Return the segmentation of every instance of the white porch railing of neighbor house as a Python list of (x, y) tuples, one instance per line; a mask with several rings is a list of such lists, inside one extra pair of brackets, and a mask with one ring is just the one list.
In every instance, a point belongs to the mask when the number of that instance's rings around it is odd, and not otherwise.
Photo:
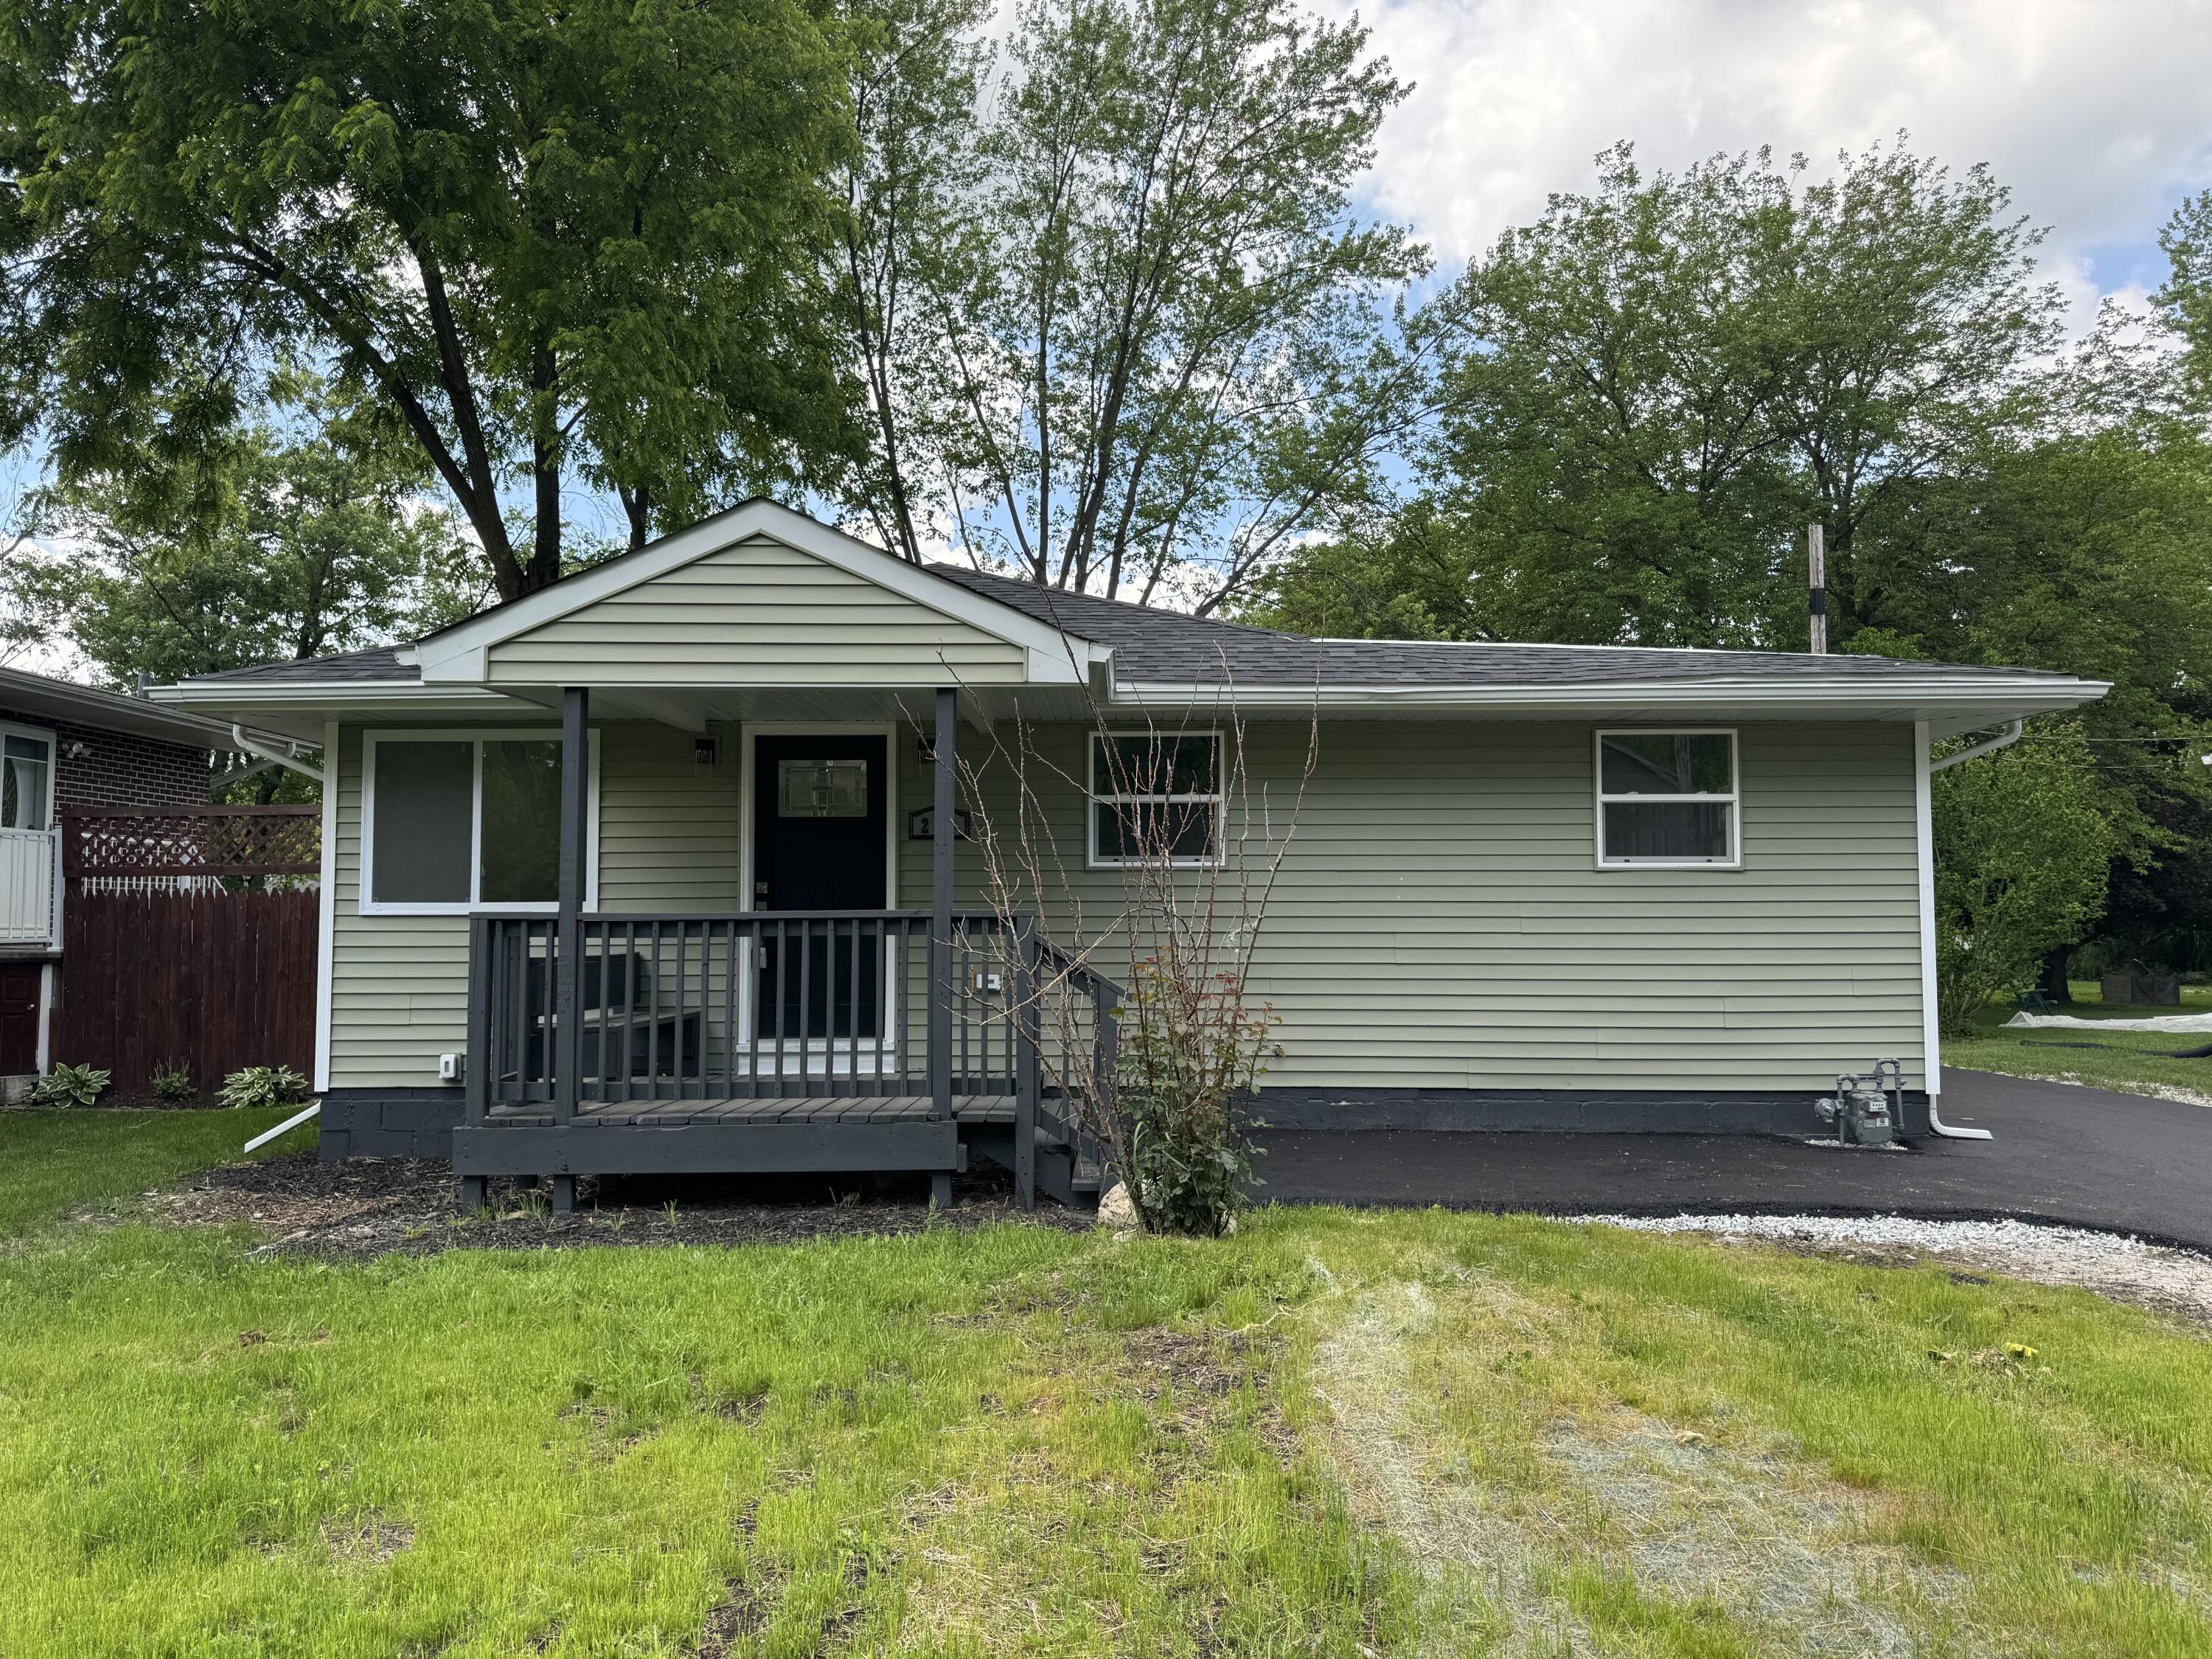
[(57, 943), (58, 838), (52, 830), (0, 830), (0, 944), (52, 945)]

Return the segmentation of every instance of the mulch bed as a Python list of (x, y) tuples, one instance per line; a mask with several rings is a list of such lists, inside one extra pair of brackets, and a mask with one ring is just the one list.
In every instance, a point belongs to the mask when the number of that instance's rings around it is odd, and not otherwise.
[(941, 1215), (929, 1210), (927, 1176), (846, 1175), (829, 1176), (579, 1177), (576, 1210), (555, 1215), (540, 1188), (495, 1179), (488, 1211), (472, 1217), (462, 1212), (451, 1167), (436, 1161), (362, 1158), (327, 1164), (309, 1154), (211, 1169), (153, 1201), (156, 1212), (181, 1225), (255, 1224), (274, 1236), (253, 1252), (360, 1261), (389, 1254), (428, 1255), (455, 1249), (561, 1249), (594, 1245), (650, 1246), (796, 1243), (821, 1238), (904, 1234), (945, 1225), (967, 1228), (1010, 1220), (1081, 1231), (1093, 1224), (1091, 1215), (1066, 1209), (1040, 1194), (1036, 1211), (1025, 1214), (1015, 1204), (1011, 1175), (994, 1164), (954, 1177), (955, 1206)]

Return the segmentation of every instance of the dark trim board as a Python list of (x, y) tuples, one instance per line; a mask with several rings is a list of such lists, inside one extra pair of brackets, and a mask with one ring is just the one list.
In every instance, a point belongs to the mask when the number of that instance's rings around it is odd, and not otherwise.
[(951, 1171), (964, 1168), (957, 1121), (936, 1121), (765, 1124), (690, 1123), (678, 1127), (575, 1125), (563, 1127), (514, 1126), (459, 1127), (451, 1133), (453, 1160), (457, 1173), (468, 1176), (730, 1173), (791, 1173), (888, 1170)]
[[(1261, 1090), (1249, 1105), (1250, 1115), (1271, 1127), (1287, 1129), (1358, 1131), (1385, 1129), (1630, 1133), (1762, 1134), (1807, 1139), (1834, 1134), (1814, 1108), (1814, 1091), (1746, 1091), (1270, 1088)], [(1924, 1091), (1906, 1091), (1900, 1133), (1911, 1138), (1929, 1133), (1928, 1097)]]

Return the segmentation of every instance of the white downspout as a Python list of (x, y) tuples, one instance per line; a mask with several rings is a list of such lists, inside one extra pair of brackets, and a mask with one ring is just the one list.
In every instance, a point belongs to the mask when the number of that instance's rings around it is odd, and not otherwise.
[(2023, 720), (2014, 719), (1997, 737), (1929, 763), (1929, 771), (1933, 774), (1972, 759), (1992, 753), (2009, 746), (2019, 740), (2023, 733)]
[(2022, 736), (2023, 722), (2015, 719), (1996, 738), (1935, 762), (1928, 758), (1926, 722), (1916, 725), (1916, 785), (1922, 931), (1924, 1047), (1928, 1058), (1928, 1090), (1929, 1128), (1938, 1137), (1984, 1140), (1995, 1139), (1989, 1130), (1946, 1125), (1940, 1116), (1940, 1054), (1936, 1000), (1934, 884), (1930, 776), (1936, 770), (2008, 747)]
[(292, 756), (276, 752), (261, 746), (246, 737), (240, 725), (234, 723), (231, 728), (232, 738), (238, 750), (258, 758), (293, 770), (321, 784), (325, 781), (324, 770), (303, 763)]

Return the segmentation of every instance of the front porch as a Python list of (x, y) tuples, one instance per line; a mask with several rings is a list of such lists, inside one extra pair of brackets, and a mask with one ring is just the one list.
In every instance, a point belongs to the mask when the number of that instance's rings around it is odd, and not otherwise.
[(452, 1149), (465, 1203), (480, 1206), (492, 1176), (546, 1177), (556, 1209), (571, 1206), (579, 1175), (913, 1171), (929, 1174), (937, 1202), (950, 1203), (951, 1176), (976, 1152), (1009, 1167), (1024, 1208), (1040, 1188), (1067, 1203), (1096, 1195), (1103, 1159), (1067, 1107), (1065, 1072), (1039, 1031), (1044, 990), (1081, 1003), (1085, 1083), (1112, 1074), (1119, 988), (1043, 943), (1032, 917), (952, 908), (959, 697), (952, 689), (935, 693), (931, 909), (795, 907), (789, 881), (755, 863), (757, 897), (787, 906), (710, 913), (620, 914), (585, 910), (592, 692), (574, 686), (562, 690), (559, 900), (554, 910), (471, 913), (465, 1106)]

